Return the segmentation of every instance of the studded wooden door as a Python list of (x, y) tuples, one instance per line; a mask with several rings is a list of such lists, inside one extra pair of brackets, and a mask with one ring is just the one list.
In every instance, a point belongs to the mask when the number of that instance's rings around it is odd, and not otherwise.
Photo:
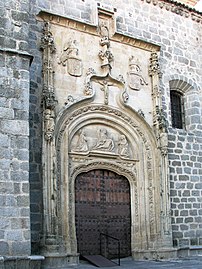
[[(121, 257), (126, 257), (131, 255), (131, 226), (130, 193), (129, 181), (124, 177), (107, 170), (93, 170), (89, 172), (80, 174), (77, 178), (75, 184), (75, 197), (76, 195), (75, 204), (76, 228), (78, 248), (78, 252), (83, 255), (93, 255), (100, 254), (100, 233), (104, 233), (117, 238), (120, 239), (121, 247)], [(111, 258), (116, 257), (117, 253), (117, 241), (108, 238), (108, 257)], [(107, 242), (101, 242), (104, 244)]]

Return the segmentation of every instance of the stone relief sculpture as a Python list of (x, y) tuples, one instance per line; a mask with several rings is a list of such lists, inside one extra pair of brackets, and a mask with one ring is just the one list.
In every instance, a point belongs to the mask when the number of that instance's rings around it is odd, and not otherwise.
[(113, 151), (114, 147), (114, 142), (112, 138), (109, 138), (107, 130), (104, 127), (103, 129), (99, 129), (98, 134), (96, 145), (93, 148), (93, 150), (110, 151), (109, 152)]
[(95, 75), (96, 73), (94, 69), (93, 68), (89, 68), (86, 74), (85, 84), (84, 93), (86, 96), (92, 95), (93, 94), (93, 90), (91, 81), (91, 77)]
[(140, 89), (141, 91), (141, 86), (145, 85), (149, 85), (148, 84), (145, 80), (141, 74), (142, 71), (141, 70), (140, 64), (138, 59), (136, 60), (135, 61), (134, 56), (131, 56), (129, 59), (129, 72), (128, 74), (129, 80), (128, 84), (131, 89), (139, 91)]
[(80, 58), (79, 57), (79, 49), (78, 49), (76, 40), (71, 40), (71, 39), (64, 45), (62, 55), (61, 53), (60, 59), (58, 63), (64, 65), (62, 66), (67, 66), (67, 70), (70, 75), (75, 76), (77, 77), (82, 76), (82, 62)]
[(127, 139), (125, 135), (120, 135), (118, 143), (118, 153), (121, 157), (125, 157), (128, 158), (129, 156), (129, 147)]
[(98, 81), (100, 85), (101, 84), (102, 85), (101, 90), (102, 91), (104, 92), (104, 104), (107, 105), (108, 105), (109, 99), (109, 86), (113, 86), (115, 84), (111, 83), (110, 83), (106, 80), (102, 81)]
[(88, 146), (88, 142), (87, 140), (85, 131), (83, 129), (81, 130), (80, 130), (78, 139), (76, 147), (75, 147), (74, 151), (79, 152), (87, 152), (89, 150)]
[(99, 33), (101, 37), (100, 42), (100, 44), (103, 48), (103, 50), (100, 50), (98, 55), (102, 61), (102, 65), (101, 66), (102, 68), (106, 67), (108, 68), (108, 72), (110, 71), (112, 67), (111, 66), (111, 62), (112, 62), (114, 58), (112, 53), (109, 48), (110, 46), (109, 35), (109, 31), (108, 27), (105, 22), (101, 20), (100, 22), (99, 29)]
[[(103, 151), (106, 156), (107, 153), (111, 155), (112, 154), (118, 158), (119, 157), (130, 159), (130, 155), (129, 144), (127, 138), (124, 134), (115, 132), (106, 128), (102, 127), (97, 127), (97, 132), (95, 128), (96, 127), (91, 126), (84, 128), (80, 129), (72, 139), (72, 146), (70, 146), (70, 152), (73, 153), (77, 154), (82, 153), (87, 153), (85, 154), (91, 153), (96, 154), (96, 152), (100, 152), (99, 153)], [(94, 142), (96, 139), (96, 143)]]
[(47, 109), (44, 112), (44, 122), (45, 134), (45, 138), (46, 140), (50, 140), (52, 139), (55, 126), (55, 122), (54, 117), (55, 119), (55, 114), (53, 110)]
[(109, 39), (109, 30), (107, 26), (104, 21), (102, 21), (100, 22), (99, 31), (101, 38), (100, 42), (101, 46), (107, 45), (108, 48), (110, 44)]

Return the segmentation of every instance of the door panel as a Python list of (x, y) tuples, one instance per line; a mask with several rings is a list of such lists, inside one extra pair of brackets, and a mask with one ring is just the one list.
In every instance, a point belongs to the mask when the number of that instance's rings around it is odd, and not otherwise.
[[(130, 195), (130, 189), (129, 184), (126, 178), (110, 171), (106, 170), (93, 170), (89, 172), (80, 174), (77, 178), (75, 184), (75, 192), (76, 200), (75, 202), (76, 228), (78, 247), (79, 253), (85, 255), (93, 255), (100, 254), (100, 232), (105, 233), (121, 240), (121, 256), (123, 257), (130, 256), (131, 252), (131, 230)], [(117, 242), (111, 239), (108, 239), (108, 245), (111, 259), (117, 255)]]

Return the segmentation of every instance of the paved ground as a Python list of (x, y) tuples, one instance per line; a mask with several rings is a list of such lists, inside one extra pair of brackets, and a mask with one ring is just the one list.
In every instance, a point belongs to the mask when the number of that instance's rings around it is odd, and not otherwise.
[[(202, 269), (202, 256), (199, 256), (195, 257), (191, 257), (183, 259), (172, 260), (168, 261), (134, 261), (130, 258), (126, 258), (121, 260), (121, 264), (120, 266), (108, 267), (101, 267), (104, 269), (110, 269), (108, 268), (117, 269), (121, 269), (119, 268), (128, 269), (161, 269), (159, 268), (166, 269), (172, 269), (170, 268), (179, 269)], [(71, 266), (72, 269), (94, 269), (99, 268), (92, 265), (85, 261), (80, 261), (80, 264), (76, 266)]]

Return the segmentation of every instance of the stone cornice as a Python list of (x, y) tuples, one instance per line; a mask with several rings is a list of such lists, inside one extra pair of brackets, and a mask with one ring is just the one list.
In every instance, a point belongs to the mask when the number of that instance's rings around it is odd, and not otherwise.
[[(65, 27), (72, 29), (74, 29), (78, 31), (87, 33), (92, 35), (99, 36), (99, 34), (97, 30), (98, 25), (80, 21), (72, 18), (66, 17), (56, 14), (51, 13), (44, 11), (40, 11), (37, 17), (40, 20)], [(160, 46), (156, 45), (157, 44), (147, 42), (143, 40), (137, 39), (131, 36), (129, 36), (123, 33), (115, 32), (115, 34), (111, 37), (110, 38), (111, 41), (117, 42), (121, 42), (122, 44), (126, 44), (131, 46), (140, 48), (144, 50), (152, 52), (160, 50)]]
[(25, 51), (21, 51), (13, 49), (10, 49), (0, 48), (0, 53), (13, 54), (17, 55), (21, 57), (28, 58), (30, 59), (30, 65), (32, 62), (34, 57), (32, 57), (34, 56), (30, 54)]
[(197, 22), (198, 23), (202, 23), (202, 12), (200, 12), (193, 8), (189, 6), (176, 1), (170, 0), (140, 0), (142, 1), (150, 4), (150, 3), (161, 8), (161, 9), (164, 8), (168, 11), (170, 11), (186, 18), (192, 17), (191, 18), (192, 20)]

